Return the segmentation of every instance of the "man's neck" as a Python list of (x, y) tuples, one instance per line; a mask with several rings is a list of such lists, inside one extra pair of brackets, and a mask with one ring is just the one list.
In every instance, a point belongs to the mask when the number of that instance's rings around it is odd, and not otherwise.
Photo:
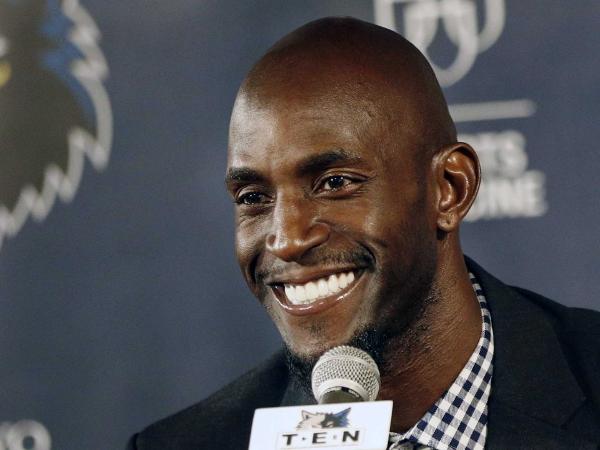
[(448, 264), (443, 264), (436, 281), (436, 286), (439, 298), (430, 304), (420, 320), (415, 325), (417, 331), (406, 333), (395, 342), (390, 343), (386, 359), (388, 364), (381, 379), (382, 384), (378, 399), (394, 400), (394, 410), (392, 420), (391, 431), (404, 432), (413, 426), (442, 395), (452, 384), (469, 359), (477, 344), (481, 334), (481, 311), (460, 251)]

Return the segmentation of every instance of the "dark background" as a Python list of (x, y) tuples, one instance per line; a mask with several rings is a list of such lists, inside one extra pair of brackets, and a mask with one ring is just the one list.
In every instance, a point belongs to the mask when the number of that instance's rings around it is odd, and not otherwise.
[[(280, 37), (305, 22), (328, 15), (348, 15), (374, 22), (373, 1), (286, 0), (238, 1), (208, 0), (83, 0), (102, 33), (101, 45), (111, 73), (106, 85), (114, 115), (114, 138), (109, 166), (98, 172), (87, 163), (79, 190), (71, 203), (58, 202), (43, 222), (28, 220), (17, 236), (5, 239), (0, 252), (0, 421), (37, 420), (51, 432), (53, 449), (122, 449), (129, 435), (150, 423), (195, 402), (253, 366), (280, 345), (277, 332), (244, 285), (233, 255), (232, 205), (223, 187), (229, 114), (238, 86), (250, 66)], [(459, 131), (471, 134), (515, 131), (525, 138), (529, 169), (545, 176), (544, 195), (547, 210), (540, 216), (493, 217), (467, 223), (462, 230), (465, 252), (505, 282), (527, 287), (568, 305), (600, 309), (598, 276), (600, 210), (598, 196), (600, 89), (598, 85), (600, 4), (594, 0), (506, 0), (506, 22), (497, 43), (478, 56), (468, 75), (445, 90), (450, 104), (527, 99), (535, 104), (535, 113), (525, 118), (459, 122)], [(431, 50), (439, 65), (451, 63), (456, 50), (440, 23), (437, 41)], [(484, 1), (465, 0), (477, 6), (480, 29), (486, 18)], [(400, 31), (405, 3), (396, 6)]]

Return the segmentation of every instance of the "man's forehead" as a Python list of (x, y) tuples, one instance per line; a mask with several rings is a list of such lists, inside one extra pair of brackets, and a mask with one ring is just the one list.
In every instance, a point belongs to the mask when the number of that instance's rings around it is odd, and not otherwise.
[(254, 156), (256, 147), (279, 150), (283, 146), (293, 146), (298, 151), (303, 151), (319, 141), (319, 148), (342, 147), (350, 150), (368, 145), (366, 141), (377, 142), (380, 152), (393, 141), (405, 143), (409, 147), (421, 140), (423, 121), (420, 115), (420, 103), (416, 104), (413, 97), (404, 95), (398, 86), (390, 86), (375, 79), (363, 76), (356, 79), (341, 77), (338, 83), (325, 83), (303, 80), (288, 91), (277, 85), (255, 91), (241, 91), (234, 107), (230, 127), (229, 158)]
[(385, 105), (385, 100), (393, 93), (389, 87), (381, 86), (378, 80), (370, 80), (358, 77), (354, 78), (347, 75), (336, 78), (314, 76), (308, 79), (299, 75), (292, 88), (274, 80), (269, 85), (254, 90), (244, 89), (240, 90), (233, 109), (232, 122), (235, 123), (250, 118), (257, 123), (264, 119), (275, 121), (283, 117), (288, 113), (303, 118), (309, 119), (313, 116), (326, 114), (330, 116), (352, 116), (359, 115), (364, 119), (375, 116)]
[(417, 134), (409, 116), (406, 120), (400, 115), (391, 117), (380, 111), (370, 99), (363, 102), (364, 108), (354, 107), (361, 102), (338, 101), (334, 98), (322, 100), (314, 96), (311, 101), (286, 102), (252, 105), (245, 100), (236, 106), (231, 125), (228, 161), (228, 168), (251, 169), (262, 174), (272, 174), (305, 175), (311, 172), (305, 168), (313, 168), (314, 173), (333, 167), (361, 167), (367, 170), (376, 170), (385, 166), (396, 166), (413, 160), (416, 152), (420, 151), (421, 136)]
[(361, 108), (354, 107), (359, 101), (346, 101), (340, 97), (336, 98), (313, 95), (310, 99), (269, 98), (267, 102), (243, 100), (235, 104), (230, 127), (229, 144), (229, 158), (246, 159), (255, 155), (257, 147), (264, 151), (292, 147), (297, 151), (312, 151), (316, 145), (319, 149), (344, 147), (350, 150), (358, 145), (358, 136), (376, 130), (381, 119), (375, 111), (376, 107), (369, 101), (359, 102), (365, 107)]
[(308, 126), (301, 124), (297, 126), (302, 132), (292, 132), (290, 137), (279, 132), (268, 131), (264, 137), (257, 131), (254, 137), (246, 137), (229, 144), (228, 167), (261, 167), (265, 168), (272, 167), (289, 168), (295, 171), (306, 172), (301, 169), (319, 165), (329, 165), (349, 163), (371, 159), (376, 155), (370, 154), (371, 147), (350, 136), (345, 138), (346, 133), (338, 128), (330, 128), (324, 127), (313, 130)]

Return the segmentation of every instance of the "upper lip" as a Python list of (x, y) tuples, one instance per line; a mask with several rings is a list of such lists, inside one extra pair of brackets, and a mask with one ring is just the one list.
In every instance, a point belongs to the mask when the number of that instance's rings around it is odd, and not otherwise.
[(266, 277), (264, 281), (265, 284), (270, 286), (288, 284), (304, 284), (310, 281), (313, 281), (317, 279), (327, 277), (333, 274), (343, 273), (351, 271), (357, 271), (362, 269), (355, 266), (350, 267), (333, 267), (318, 269), (312, 269), (308, 270), (305, 268), (287, 271), (283, 274), (271, 277)]

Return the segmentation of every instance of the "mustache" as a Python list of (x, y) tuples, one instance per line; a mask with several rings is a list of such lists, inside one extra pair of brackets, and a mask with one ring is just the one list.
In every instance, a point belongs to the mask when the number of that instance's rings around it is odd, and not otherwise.
[[(367, 270), (374, 267), (374, 256), (366, 249), (362, 248), (352, 249), (353, 250), (336, 251), (316, 249), (308, 253), (300, 260), (293, 262), (296, 264), (309, 267), (314, 266), (324, 267), (333, 266), (353, 266)], [(267, 276), (278, 276), (284, 273), (290, 263), (278, 262), (268, 268), (257, 268), (255, 272), (255, 278), (257, 282), (262, 283)]]

